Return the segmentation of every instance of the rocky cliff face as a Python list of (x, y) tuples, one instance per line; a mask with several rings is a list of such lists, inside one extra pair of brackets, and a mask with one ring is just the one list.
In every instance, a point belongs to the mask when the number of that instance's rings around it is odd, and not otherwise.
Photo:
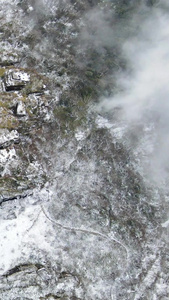
[(155, 121), (148, 116), (145, 122), (131, 128), (122, 117), (119, 108), (105, 112), (99, 108), (100, 99), (114, 95), (118, 88), (114, 79), (116, 75), (130, 69), (121, 49), (126, 33), (131, 36), (138, 31), (129, 21), (136, 12), (147, 17), (156, 1), (147, 2), (149, 8), (145, 5), (145, 1), (59, 1), (47, 0), (31, 1), (6, 1), (1, 1), (0, 20), (0, 190), (0, 226), (1, 230), (0, 247), (1, 256), (0, 267), (0, 300), (29, 299), (91, 300), (98, 299), (113, 300), (169, 299), (168, 270), (169, 264), (167, 230), (168, 193), (167, 188), (150, 182), (143, 171), (142, 160), (147, 167), (150, 154), (148, 146), (153, 144), (156, 132)]

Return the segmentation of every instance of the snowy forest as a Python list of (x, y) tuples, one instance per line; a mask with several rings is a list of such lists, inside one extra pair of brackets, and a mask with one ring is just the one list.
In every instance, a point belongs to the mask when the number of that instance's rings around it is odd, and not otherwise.
[(169, 2), (165, 0), (0, 0), (0, 255), (0, 300), (169, 300), (169, 108)]

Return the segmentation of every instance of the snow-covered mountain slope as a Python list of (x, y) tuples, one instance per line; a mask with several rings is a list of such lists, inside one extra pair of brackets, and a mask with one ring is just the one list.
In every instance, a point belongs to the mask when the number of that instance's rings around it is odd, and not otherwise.
[(32, 300), (58, 299), (65, 300), (167, 300), (169, 296), (168, 279), (169, 258), (168, 251), (169, 200), (168, 195), (168, 84), (168, 19), (169, 9), (167, 1), (122, 1), (86, 0), (74, 1), (68, 0), (0, 1), (0, 132), (0, 299), (5, 300), (27, 299)]

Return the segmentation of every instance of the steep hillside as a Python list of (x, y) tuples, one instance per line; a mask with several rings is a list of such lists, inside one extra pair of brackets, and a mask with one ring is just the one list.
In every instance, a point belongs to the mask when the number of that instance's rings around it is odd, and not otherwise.
[(83, 0), (12, 0), (0, 0), (0, 131), (0, 216), (1, 230), (0, 249), (1, 253), (0, 270), (0, 300), (43, 300), (47, 299), (76, 300), (167, 300), (169, 296), (168, 279), (169, 258), (168, 253), (168, 157), (168, 67), (168, 19), (169, 7), (167, 1)]

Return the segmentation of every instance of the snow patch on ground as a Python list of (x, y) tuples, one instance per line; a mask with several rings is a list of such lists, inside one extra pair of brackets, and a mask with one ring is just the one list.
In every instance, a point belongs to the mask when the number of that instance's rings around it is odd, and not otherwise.
[(1, 129), (0, 132), (0, 144), (4, 144), (4, 143), (9, 141), (14, 140), (14, 141), (19, 138), (19, 133), (15, 130), (9, 131), (6, 129)]
[(1, 214), (0, 223), (1, 232), (0, 251), (1, 255), (0, 266), (0, 275), (2, 275), (8, 270), (21, 263), (23, 259), (26, 261), (31, 257), (31, 248), (39, 248), (43, 251), (44, 250), (49, 253), (51, 252), (50, 245), (45, 237), (47, 231), (51, 227), (50, 223), (46, 224), (46, 218), (42, 211), (40, 204), (35, 202), (38, 200), (39, 196), (43, 198), (49, 197), (49, 193), (44, 190), (41, 195), (35, 192), (34, 196), (27, 197), (27, 199), (21, 201), (25, 201), (30, 205), (24, 206), (20, 201), (20, 209), (16, 209), (15, 202), (20, 200), (13, 200), (10, 204), (6, 203), (6, 211), (9, 204), (9, 208), (11, 211), (10, 205), (13, 206), (13, 219), (9, 220), (4, 219), (3, 216), (6, 212), (2, 209), (0, 213)]
[(81, 141), (85, 140), (89, 133), (89, 130), (78, 129), (75, 133), (75, 137), (77, 141)]
[(23, 81), (28, 82), (30, 81), (30, 75), (25, 72), (17, 71), (15, 72), (13, 72), (12, 78), (15, 80)]
[(10, 175), (10, 170), (11, 166), (13, 167), (18, 165), (18, 159), (16, 155), (15, 149), (13, 148), (7, 150), (5, 149), (0, 150), (0, 161), (1, 167), (5, 168), (4, 169), (2, 173), (1, 172), (1, 176)]
[(108, 128), (112, 128), (113, 124), (112, 126), (112, 123), (111, 123), (105, 118), (101, 116), (98, 116), (95, 121), (98, 128), (105, 128), (103, 127)]

